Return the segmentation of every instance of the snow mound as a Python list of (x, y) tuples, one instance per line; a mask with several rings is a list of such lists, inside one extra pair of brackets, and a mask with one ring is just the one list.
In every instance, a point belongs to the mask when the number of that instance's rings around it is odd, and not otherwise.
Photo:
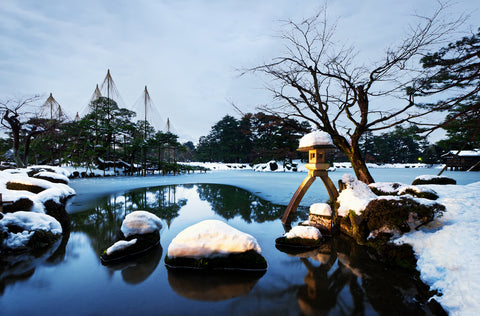
[(317, 228), (310, 226), (298, 226), (294, 227), (288, 232), (284, 234), (284, 237), (288, 239), (295, 238), (312, 239), (317, 240), (321, 238), (322, 237), (321, 233)]
[(332, 215), (331, 206), (325, 203), (315, 203), (310, 206), (309, 213), (315, 215), (330, 216)]
[(354, 211), (357, 215), (361, 214), (371, 200), (378, 198), (371, 190), (368, 185), (360, 181), (355, 180), (353, 176), (349, 174), (342, 175), (342, 182), (346, 184), (346, 188), (340, 193), (337, 202), (341, 203), (338, 211), (338, 215), (343, 217), (348, 215), (349, 211)]
[[(62, 234), (62, 228), (60, 223), (53, 217), (45, 214), (20, 211), (12, 213), (6, 213), (0, 221), (0, 232), (7, 233), (7, 237), (4, 241), (4, 245), (8, 248), (14, 249), (26, 246), (28, 242), (33, 235), (35, 231), (41, 230), (49, 232), (55, 235), (59, 235)], [(14, 233), (8, 232), (8, 226), (15, 226), (24, 230), (22, 232)]]
[(159, 231), (162, 227), (161, 219), (155, 215), (149, 212), (145, 211), (134, 211), (126, 216), (121, 226), (121, 230), (125, 237), (138, 234), (140, 235), (154, 232)]
[(305, 135), (300, 139), (299, 144), (299, 148), (315, 146), (316, 145), (333, 145), (332, 139), (331, 139), (330, 135), (325, 132), (321, 131), (315, 131)]
[(261, 249), (256, 239), (252, 236), (238, 230), (219, 220), (206, 220), (187, 228), (182, 231), (173, 239), (168, 248), (168, 255), (170, 258), (181, 257), (202, 258), (224, 256), (233, 253), (240, 253), (253, 250), (261, 254)]
[(118, 241), (111, 246), (106, 250), (106, 254), (109, 255), (110, 255), (116, 252), (126, 249), (135, 244), (136, 244), (137, 240), (138, 239), (133, 239), (129, 241), (123, 240)]

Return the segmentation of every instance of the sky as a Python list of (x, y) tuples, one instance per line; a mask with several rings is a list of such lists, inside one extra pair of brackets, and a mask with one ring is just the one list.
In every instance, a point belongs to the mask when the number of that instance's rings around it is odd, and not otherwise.
[[(232, 103), (243, 112), (255, 112), (257, 107), (271, 102), (271, 96), (264, 86), (269, 83), (264, 78), (248, 74), (240, 77), (241, 71), (270, 61), (285, 51), (284, 44), (279, 38), (286, 20), (301, 21), (316, 14), (325, 4), (321, 0), (171, 0), (103, 1), (95, 0), (69, 1), (3, 0), (0, 9), (0, 100), (40, 94), (39, 106), (51, 93), (72, 119), (77, 112), (84, 113), (97, 84), (101, 84), (109, 68), (123, 102), (122, 106), (133, 110), (146, 86), (159, 116), (152, 122), (157, 129), (164, 129), (168, 117), (174, 132), (180, 136), (180, 140), (197, 142), (200, 136), (207, 135), (214, 124), (227, 114), (240, 118)], [(332, 19), (337, 21), (337, 35), (346, 43), (355, 47), (368, 62), (383, 54), (386, 48), (404, 35), (409, 23), (415, 23), (415, 14), (429, 15), (437, 4), (435, 0), (364, 0), (327, 0), (327, 12)], [(453, 17), (465, 12), (472, 15), (451, 40), (455, 40), (480, 27), (475, 21), (480, 21), (479, 5), (474, 0), (457, 0), (448, 8)]]

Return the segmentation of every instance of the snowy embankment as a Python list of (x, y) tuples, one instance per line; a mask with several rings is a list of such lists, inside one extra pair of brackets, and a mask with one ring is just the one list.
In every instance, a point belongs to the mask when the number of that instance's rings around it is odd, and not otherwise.
[(405, 235), (396, 241), (412, 244), (418, 260), (417, 265), (423, 281), (434, 289), (438, 290), (443, 294), (436, 298), (451, 315), (476, 315), (480, 309), (480, 201), (478, 197), (480, 190), (480, 181), (467, 185), (430, 185), (441, 197), (436, 201), (446, 206), (447, 212), (427, 227)]

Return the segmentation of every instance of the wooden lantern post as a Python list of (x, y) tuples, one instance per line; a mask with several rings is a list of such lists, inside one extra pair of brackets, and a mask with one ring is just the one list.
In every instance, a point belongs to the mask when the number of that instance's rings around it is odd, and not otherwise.
[(309, 154), (309, 162), (305, 165), (308, 170), (308, 174), (307, 176), (296, 191), (286, 209), (281, 221), (285, 225), (290, 225), (292, 215), (296, 210), (301, 200), (310, 186), (315, 181), (316, 177), (320, 177), (326, 188), (331, 201), (336, 201), (339, 194), (331, 179), (329, 178), (327, 169), (331, 166), (326, 161), (326, 151), (332, 150), (336, 147), (330, 144), (324, 145), (316, 145), (305, 147), (300, 147), (297, 151), (308, 152)]

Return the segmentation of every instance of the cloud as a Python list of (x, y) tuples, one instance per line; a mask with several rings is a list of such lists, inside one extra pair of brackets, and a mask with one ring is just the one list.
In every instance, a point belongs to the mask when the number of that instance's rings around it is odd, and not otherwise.
[[(278, 21), (288, 19), (299, 20), (313, 15), (322, 5), (316, 0), (294, 1), (285, 0), (245, 1), (226, 0), (132, 1), (67, 1), (3, 0), (0, 12), (0, 98), (18, 94), (42, 93), (47, 97), (50, 92), (72, 117), (87, 105), (96, 84), (102, 82), (108, 68), (127, 107), (132, 107), (146, 86), (163, 119), (169, 118), (181, 136), (197, 142), (200, 136), (208, 133), (212, 125), (226, 114), (237, 114), (229, 102), (230, 100), (245, 111), (255, 111), (255, 106), (269, 102), (270, 96), (262, 88), (265, 82), (254, 76), (240, 77), (236, 69), (255, 66), (267, 61), (283, 52), (283, 45), (276, 36), (282, 24)], [(428, 1), (419, 4), (415, 1), (348, 1), (328, 1), (328, 9), (333, 17), (340, 16), (338, 31), (341, 38), (364, 51), (366, 56), (382, 53), (386, 41), (402, 33), (411, 17), (410, 12), (426, 10), (437, 2)], [(460, 2), (458, 9), (476, 7), (468, 2)]]

